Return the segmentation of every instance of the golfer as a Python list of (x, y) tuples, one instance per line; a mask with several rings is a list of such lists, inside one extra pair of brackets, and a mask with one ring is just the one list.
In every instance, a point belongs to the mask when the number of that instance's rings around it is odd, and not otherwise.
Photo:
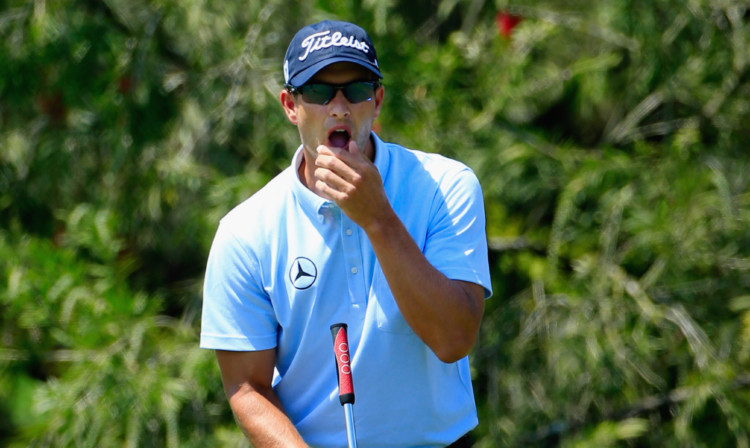
[(229, 404), (245, 434), (255, 447), (346, 447), (345, 420), (339, 399), (330, 328), (334, 322), (347, 323), (351, 366), (356, 394), (354, 418), (360, 447), (420, 447), (471, 446), (467, 433), (478, 424), (467, 356), (476, 339), (486, 299), (491, 295), (482, 193), (475, 174), (463, 163), (382, 141), (371, 129), (384, 104), (385, 90), (374, 44), (362, 28), (347, 22), (325, 21), (302, 28), (290, 42), (283, 64), (285, 87), (280, 93), (280, 103), (289, 121), (298, 128), (301, 142), (288, 168), (221, 219), (208, 259), (204, 289), (201, 347), (215, 350)]

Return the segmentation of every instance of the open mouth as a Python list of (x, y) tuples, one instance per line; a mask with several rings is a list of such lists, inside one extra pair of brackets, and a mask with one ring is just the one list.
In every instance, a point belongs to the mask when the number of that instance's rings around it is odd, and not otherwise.
[(331, 132), (328, 137), (330, 146), (335, 147), (346, 149), (348, 148), (348, 145), (351, 138), (349, 132), (343, 129), (338, 129)]

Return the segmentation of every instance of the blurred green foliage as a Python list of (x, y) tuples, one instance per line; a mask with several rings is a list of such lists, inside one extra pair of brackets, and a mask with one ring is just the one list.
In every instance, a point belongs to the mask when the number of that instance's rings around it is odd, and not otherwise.
[(744, 1), (687, 0), (599, 2), (540, 0), (517, 3), (503, 0), (254, 2), (146, 0), (20, 1), (0, 1), (0, 445), (24, 447), (247, 446), (229, 411), (212, 353), (197, 349), (203, 266), (219, 218), (288, 165), (299, 138), (280, 110), (281, 61), (289, 39), (302, 25), (325, 18), (349, 19), (365, 27), (376, 42), (385, 79), (386, 103), (376, 125), (383, 139), (458, 158), (474, 168), (484, 188), (494, 296), (489, 302), (472, 362), (480, 416), (477, 446), (750, 446), (750, 157), (750, 11)]

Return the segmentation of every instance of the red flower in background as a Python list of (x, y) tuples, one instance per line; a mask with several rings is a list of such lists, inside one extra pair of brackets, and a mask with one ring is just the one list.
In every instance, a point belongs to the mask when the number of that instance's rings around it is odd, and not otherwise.
[(67, 116), (67, 108), (62, 93), (57, 92), (55, 93), (41, 93), (37, 95), (36, 99), (38, 106), (42, 113), (48, 116), (54, 125), (59, 125), (63, 124)]
[(131, 77), (126, 75), (124, 75), (119, 78), (118, 83), (118, 87), (117, 89), (119, 93), (124, 94), (130, 92), (132, 87), (133, 81)]
[(514, 28), (521, 22), (523, 18), (521, 16), (504, 11), (499, 11), (495, 18), (497, 28), (500, 35), (505, 38), (510, 38)]

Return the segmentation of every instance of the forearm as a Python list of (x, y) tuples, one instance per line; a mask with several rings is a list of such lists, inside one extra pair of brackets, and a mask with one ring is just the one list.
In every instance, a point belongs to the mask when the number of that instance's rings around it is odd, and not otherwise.
[(296, 447), (307, 447), (296, 429), (283, 411), (281, 404), (272, 389), (258, 391), (248, 386), (242, 386), (229, 396), (229, 403), (244, 433), (255, 448)]
[(483, 290), (478, 297), (476, 289), (472, 291), (471, 288), (481, 288), (476, 285), (455, 281), (448, 278), (429, 263), (395, 213), (391, 213), (384, 219), (380, 219), (365, 229), (401, 313), (411, 328), (433, 351), (443, 362), (453, 362), (467, 355), (473, 346), (478, 332), (484, 305)]
[(351, 142), (348, 151), (319, 145), (314, 173), (316, 193), (337, 203), (348, 217), (362, 227), (370, 241), (400, 310), (406, 321), (414, 331), (433, 351), (444, 362), (453, 362), (465, 356), (471, 349), (475, 341), (484, 307), (484, 290), (477, 284), (450, 280), (429, 263), (390, 205), (378, 169), (359, 150), (356, 144)]

